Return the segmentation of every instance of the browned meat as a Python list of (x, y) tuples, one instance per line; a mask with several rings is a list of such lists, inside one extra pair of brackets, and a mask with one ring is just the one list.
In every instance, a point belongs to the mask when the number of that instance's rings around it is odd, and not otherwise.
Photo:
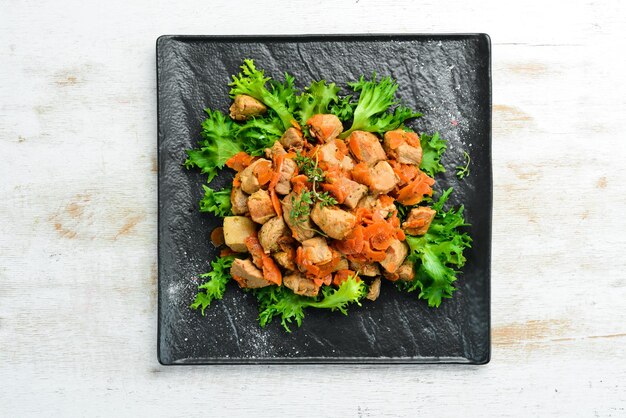
[(372, 301), (374, 301), (379, 297), (381, 284), (381, 279), (379, 278), (375, 278), (371, 284), (369, 286), (368, 292), (366, 296), (366, 298)]
[(343, 126), (338, 117), (332, 114), (316, 114), (309, 119), (306, 123), (310, 128), (311, 137), (312, 136), (322, 143), (330, 141), (338, 136), (343, 130)]
[(248, 196), (242, 191), (240, 187), (232, 187), (231, 197), (232, 213), (235, 215), (243, 215), (248, 212), (248, 208), (247, 204)]
[(422, 155), (422, 150), (419, 144), (419, 139), (417, 134), (399, 129), (394, 131), (390, 131), (385, 133), (383, 142), (384, 148), (387, 153), (391, 158), (395, 158), (399, 163), (419, 165), (421, 163)]
[(343, 156), (341, 160), (336, 157), (342, 154), (338, 152), (339, 150), (335, 142), (336, 141), (331, 141), (319, 147), (318, 152), (319, 160), (327, 163), (329, 167), (339, 167), (343, 170), (348, 171), (352, 170), (354, 167), (354, 161), (348, 156)]
[(234, 101), (230, 108), (230, 117), (235, 120), (239, 121), (243, 121), (255, 116), (261, 115), (267, 111), (267, 107), (262, 103), (251, 96), (243, 95), (236, 95)]
[(288, 158), (284, 158), (281, 168), (281, 172), (279, 180), (275, 187), (275, 191), (279, 194), (284, 195), (288, 194), (291, 190), (291, 179), (295, 173), (297, 168), (296, 163), (292, 159)]
[(303, 258), (308, 260), (314, 264), (323, 264), (331, 261), (333, 257), (333, 253), (324, 238), (319, 236), (303, 241), (302, 244)]
[(398, 280), (405, 281), (411, 281), (413, 280), (415, 276), (413, 263), (407, 260), (405, 260), (403, 264), (400, 266), (396, 272), (398, 276)]
[(280, 139), (280, 143), (287, 149), (301, 150), (303, 146), (304, 142), (302, 132), (294, 127), (289, 127), (285, 132)]
[(270, 161), (262, 158), (255, 161), (249, 166), (243, 170), (240, 174), (241, 188), (245, 193), (252, 194), (260, 189), (260, 185), (258, 179), (254, 174), (255, 167), (262, 162), (266, 162), (264, 164), (271, 163)]
[(318, 202), (315, 206), (311, 213), (311, 218), (325, 234), (334, 239), (342, 239), (346, 237), (354, 227), (356, 224), (356, 217), (352, 214), (336, 207), (322, 207)]
[(277, 252), (272, 255), (275, 260), (279, 265), (287, 270), (292, 271), (296, 271), (297, 269), (293, 258), (289, 253), (285, 252)]
[(357, 207), (363, 207), (372, 210), (377, 210), (383, 218), (387, 218), (388, 215), (396, 210), (394, 203), (390, 199), (389, 203), (383, 203), (380, 198), (369, 195), (367, 195), (360, 201)]
[(283, 278), (283, 284), (290, 289), (296, 294), (304, 296), (313, 297), (317, 296), (319, 291), (319, 287), (314, 284), (313, 280), (307, 279), (303, 274), (299, 273), (294, 273), (288, 275)]
[(351, 209), (356, 208), (360, 200), (367, 194), (368, 190), (367, 186), (365, 186), (350, 180), (347, 180), (347, 182), (344, 182), (347, 190), (348, 194), (343, 203), (346, 206)]
[(250, 259), (235, 259), (230, 270), (231, 275), (241, 288), (259, 288), (269, 286), (271, 283), (264, 278), (261, 270), (256, 267)]
[(279, 141), (275, 141), (272, 147), (270, 148), (266, 148), (264, 151), (266, 158), (271, 159), (276, 156), (283, 155), (287, 153)]
[(247, 202), (250, 215), (253, 221), (260, 224), (264, 224), (272, 218), (276, 216), (276, 213), (272, 204), (270, 196), (266, 190), (261, 189), (250, 195)]
[(380, 161), (386, 160), (387, 158), (378, 138), (373, 134), (369, 132), (359, 131), (354, 131), (346, 140), (352, 153), (358, 161), (365, 162), (369, 167), (373, 166)]
[(270, 253), (280, 251), (279, 239), (290, 232), (289, 231), (282, 217), (274, 216), (265, 223), (261, 228), (258, 234), (258, 238), (265, 253)]
[(399, 181), (399, 179), (388, 162), (384, 161), (376, 163), (376, 166), (370, 169), (371, 177), (371, 190), (374, 195), (385, 194), (393, 190)]
[(298, 196), (292, 192), (285, 197), (282, 201), (283, 217), (286, 223), (292, 231), (292, 235), (296, 240), (301, 242), (313, 237), (315, 234), (311, 220), (310, 215), (304, 215), (297, 219), (292, 219), (290, 215), (293, 206), (294, 198), (297, 202)]
[(395, 273), (404, 261), (408, 254), (408, 245), (404, 242), (395, 239), (390, 246), (386, 249), (386, 256), (384, 260), (379, 263), (386, 271), (391, 273)]
[(379, 268), (377, 264), (367, 263), (361, 263), (354, 261), (349, 261), (350, 269), (354, 271), (358, 271), (360, 276), (371, 277), (379, 276), (381, 274)]
[(245, 243), (246, 238), (256, 233), (256, 226), (249, 218), (242, 216), (228, 216), (224, 218), (223, 225), (224, 236), (225, 244), (235, 252), (249, 252)]
[(432, 221), (435, 217), (436, 211), (428, 207), (419, 207), (411, 209), (406, 220), (402, 225), (402, 227), (408, 235), (424, 235), (428, 230)]

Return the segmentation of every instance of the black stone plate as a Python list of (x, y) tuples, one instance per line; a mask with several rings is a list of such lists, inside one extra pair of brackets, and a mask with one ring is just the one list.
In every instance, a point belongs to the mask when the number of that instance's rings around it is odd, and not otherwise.
[[(159, 216), (158, 237), (159, 307), (158, 357), (162, 364), (256, 363), (452, 363), (485, 364), (490, 358), (490, 260), (492, 195), (490, 41), (486, 34), (466, 35), (410, 35), (234, 37), (163, 36), (157, 40), (157, 55), (159, 183), (158, 188)], [(258, 326), (256, 300), (230, 283), (223, 300), (212, 303), (204, 317), (189, 308), (196, 293), (199, 274), (209, 271), (209, 263), (217, 254), (209, 239), (209, 232), (220, 223), (217, 218), (197, 212), (205, 175), (183, 169), (185, 150), (195, 146), (200, 135), (203, 109), (209, 107), (227, 111), (230, 75), (237, 73), (244, 58), (252, 58), (269, 76), (280, 79), (285, 71), (295, 76), (299, 88), (321, 78), (343, 85), (363, 75), (390, 75), (399, 82), (398, 96), (409, 106), (422, 112), (424, 116), (408, 124), (419, 132), (439, 132), (450, 144), (443, 160), (448, 172), (437, 177), (436, 189), (455, 187), (451, 203), (464, 203), (474, 245), (466, 254), (468, 261), (456, 283), (458, 291), (437, 309), (431, 308), (414, 293), (399, 293), (390, 282), (383, 282), (380, 298), (375, 302), (364, 301), (362, 307), (350, 307), (348, 316), (308, 309), (301, 328), (285, 333), (277, 319), (263, 330)], [(461, 163), (464, 149), (471, 155), (470, 176), (461, 182), (455, 175), (455, 166)], [(213, 188), (227, 186), (232, 175), (225, 173), (213, 181)]]

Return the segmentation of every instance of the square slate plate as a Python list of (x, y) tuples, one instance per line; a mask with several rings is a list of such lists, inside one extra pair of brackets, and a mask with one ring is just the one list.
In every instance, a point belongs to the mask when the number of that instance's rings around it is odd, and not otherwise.
[[(158, 232), (159, 311), (158, 356), (162, 364), (258, 363), (457, 363), (484, 364), (490, 359), (490, 259), (492, 202), (490, 40), (486, 34), (470, 35), (289, 36), (285, 37), (216, 37), (162, 36), (157, 41), (158, 132), (159, 169), (158, 176), (159, 221)], [(422, 112), (424, 116), (408, 124), (419, 132), (439, 132), (450, 144), (443, 160), (448, 172), (437, 177), (437, 190), (453, 186), (452, 204), (464, 203), (474, 245), (466, 254), (468, 261), (457, 283), (458, 291), (438, 309), (429, 308), (416, 294), (399, 293), (390, 282), (384, 282), (380, 298), (374, 303), (365, 300), (362, 308), (352, 307), (348, 316), (309, 309), (301, 327), (288, 335), (276, 320), (263, 330), (258, 326), (256, 300), (230, 283), (223, 300), (212, 304), (204, 317), (188, 308), (197, 290), (197, 275), (207, 271), (216, 252), (209, 240), (209, 232), (220, 222), (210, 215), (199, 213), (197, 209), (205, 176), (184, 169), (185, 149), (195, 146), (200, 135), (203, 109), (208, 107), (227, 111), (230, 75), (237, 73), (244, 58), (252, 58), (269, 76), (280, 79), (285, 71), (295, 76), (299, 88), (321, 78), (332, 81), (343, 87), (363, 74), (390, 75), (399, 82), (398, 96), (409, 106)], [(470, 176), (461, 182), (456, 178), (454, 167), (462, 162), (464, 149), (471, 155)], [(225, 174), (214, 180), (213, 188), (226, 186), (232, 176)]]

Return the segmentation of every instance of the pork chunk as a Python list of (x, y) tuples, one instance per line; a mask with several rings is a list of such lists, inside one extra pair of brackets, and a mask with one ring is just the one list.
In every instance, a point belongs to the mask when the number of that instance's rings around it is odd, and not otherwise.
[(288, 229), (282, 217), (274, 216), (265, 223), (260, 229), (258, 234), (258, 238), (266, 254), (280, 251), (279, 239), (288, 233)]
[(386, 194), (392, 190), (399, 183), (399, 179), (387, 161), (380, 161), (370, 170), (371, 176), (371, 190), (374, 195), (382, 194)]
[(264, 224), (276, 215), (269, 193), (265, 190), (261, 189), (250, 195), (247, 202), (250, 215), (253, 221), (260, 224)]
[(291, 190), (291, 179), (296, 171), (297, 167), (295, 161), (289, 158), (284, 158), (281, 168), (281, 172), (279, 180), (275, 187), (275, 191), (279, 194), (284, 195), (288, 194)]
[(322, 143), (330, 141), (338, 136), (343, 130), (343, 126), (338, 117), (332, 114), (316, 114), (309, 119), (306, 123), (310, 128), (311, 137), (312, 136)]
[(340, 240), (346, 237), (354, 227), (356, 223), (356, 217), (352, 214), (336, 207), (322, 207), (318, 202), (315, 206), (311, 213), (311, 218), (325, 234), (334, 239)]
[(391, 273), (395, 273), (404, 261), (408, 254), (408, 245), (404, 242), (395, 239), (390, 246), (386, 249), (386, 256), (384, 260), (379, 263), (387, 272)]
[(235, 120), (239, 121), (243, 121), (262, 114), (267, 111), (267, 107), (262, 103), (253, 97), (246, 95), (235, 95), (234, 101), (230, 108), (230, 117)]
[(422, 150), (419, 144), (419, 139), (416, 133), (411, 132), (407, 132), (401, 129), (385, 132), (383, 144), (385, 150), (390, 157), (396, 159), (399, 163), (419, 165), (421, 163), (422, 155)]
[(241, 188), (245, 193), (252, 194), (260, 189), (260, 185), (258, 179), (254, 173), (255, 167), (260, 164), (266, 165), (269, 163), (271, 167), (271, 161), (262, 158), (255, 161), (249, 166), (244, 169), (240, 174)]
[(240, 187), (233, 187), (231, 193), (231, 199), (232, 213), (235, 215), (243, 215), (248, 213), (248, 208), (247, 204), (248, 196), (244, 193)]
[(241, 288), (262, 288), (270, 285), (271, 283), (264, 278), (261, 270), (256, 267), (250, 259), (235, 259), (230, 270), (231, 275)]
[(289, 127), (285, 132), (279, 140), (282, 145), (287, 149), (301, 150), (303, 146), (304, 142), (302, 132), (294, 127)]
[(378, 197), (367, 195), (358, 203), (357, 208), (363, 207), (370, 210), (374, 211), (378, 211), (383, 218), (387, 218), (388, 215), (396, 210), (396, 208), (392, 200), (389, 200), (389, 203), (385, 203)]
[(304, 253), (304, 257), (312, 263), (315, 264), (323, 264), (331, 261), (333, 257), (333, 253), (329, 246), (324, 238), (319, 236), (303, 241), (302, 244), (302, 250)]
[(428, 207), (419, 207), (411, 209), (406, 220), (402, 225), (402, 227), (408, 235), (424, 235), (428, 230), (432, 221), (435, 217), (436, 211)]
[(304, 215), (296, 219), (291, 219), (291, 212), (295, 201), (298, 202), (299, 196), (292, 192), (281, 201), (283, 212), (283, 217), (286, 223), (292, 231), (292, 235), (296, 240), (301, 242), (313, 237), (315, 234), (311, 220), (310, 215)]
[(335, 272), (341, 270), (348, 270), (349, 268), (349, 263), (347, 259), (343, 257), (341, 257), (341, 258), (333, 270), (333, 272)]
[(296, 294), (304, 296), (312, 297), (317, 296), (319, 291), (319, 287), (315, 285), (314, 281), (306, 278), (303, 274), (299, 273), (294, 273), (288, 275), (283, 278), (283, 284), (290, 289)]
[(282, 267), (287, 270), (292, 271), (297, 271), (297, 265), (296, 267), (293, 257), (289, 253), (285, 252), (277, 252), (273, 254), (274, 260)]
[(224, 238), (225, 244), (235, 252), (249, 252), (245, 243), (245, 239), (251, 235), (255, 234), (256, 230), (255, 224), (248, 218), (243, 216), (228, 216), (224, 218), (223, 224)]
[(337, 145), (333, 140), (319, 147), (318, 152), (319, 160), (327, 163), (331, 167), (339, 167), (345, 171), (351, 171), (354, 167), (354, 161), (350, 157), (346, 155), (339, 159), (338, 156), (342, 156)]
[(380, 278), (375, 278), (369, 286), (368, 292), (366, 296), (367, 299), (373, 301), (377, 299), (380, 294), (381, 280)]
[(368, 190), (367, 186), (365, 186), (350, 180), (348, 180), (349, 184), (348, 190), (348, 194), (345, 199), (343, 203), (346, 206), (351, 209), (354, 209), (362, 198), (367, 194)]
[(369, 132), (359, 131), (353, 131), (346, 140), (350, 149), (350, 150), (357, 160), (361, 162), (365, 162), (370, 167), (375, 165), (379, 162), (387, 159), (386, 155), (377, 137), (373, 134)]
[(407, 260), (405, 260), (395, 273), (398, 275), (398, 280), (405, 281), (411, 281), (413, 280), (415, 276), (414, 267), (413, 263)]
[(380, 269), (377, 264), (367, 263), (361, 263), (354, 261), (349, 262), (350, 269), (354, 271), (358, 271), (360, 276), (369, 277), (375, 277), (381, 274)]

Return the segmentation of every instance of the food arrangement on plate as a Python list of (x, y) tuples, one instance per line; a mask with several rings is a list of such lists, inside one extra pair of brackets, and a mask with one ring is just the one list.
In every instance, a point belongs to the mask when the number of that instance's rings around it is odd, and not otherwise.
[[(210, 183), (220, 170), (232, 170), (235, 174), (230, 188), (215, 190), (205, 185), (200, 210), (223, 218), (223, 227), (211, 232), (212, 242), (223, 246), (219, 258), (211, 262), (212, 271), (200, 276), (204, 280), (191, 307), (202, 312), (215, 300), (223, 297), (228, 282), (232, 280), (259, 300), (259, 324), (264, 327), (277, 316), (286, 330), (295, 322), (300, 327), (306, 308), (338, 310), (346, 315), (350, 304), (360, 305), (363, 299), (375, 301), (379, 295), (382, 280), (393, 282), (398, 290), (414, 292), (430, 306), (437, 307), (455, 291), (454, 282), (465, 261), (463, 251), (472, 244), (463, 215), (463, 207), (443, 209), (453, 189), (447, 189), (433, 199), (434, 176), (446, 170), (440, 161), (447, 144), (438, 134), (416, 133), (404, 123), (422, 115), (399, 104), (396, 98), (397, 84), (389, 77), (367, 79), (362, 76), (348, 85), (353, 94), (341, 95), (337, 84), (323, 80), (312, 83), (301, 91), (296, 88), (294, 78), (285, 73), (283, 82), (268, 77), (250, 60), (244, 60), (241, 71), (230, 84), (233, 102), (228, 116), (217, 110), (206, 109), (208, 117), (202, 124), (202, 138), (197, 149), (189, 150), (185, 167), (201, 169)], [(457, 172), (460, 179), (469, 174), (469, 159)]]

